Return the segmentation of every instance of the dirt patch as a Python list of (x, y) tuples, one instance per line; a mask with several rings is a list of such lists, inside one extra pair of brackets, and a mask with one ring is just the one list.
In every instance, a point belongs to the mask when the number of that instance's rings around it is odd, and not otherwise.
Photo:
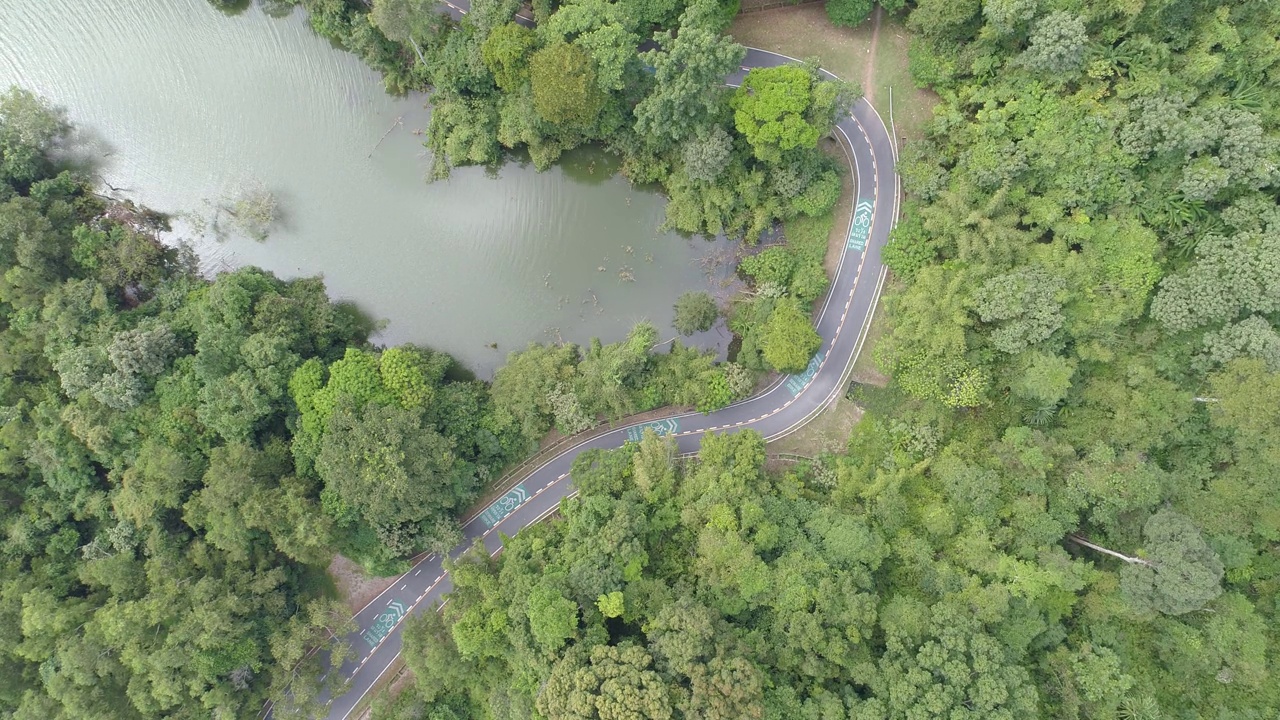
[(868, 53), (869, 59), (865, 66), (861, 82), (863, 88), (871, 88), (875, 86), (876, 67), (878, 58), (877, 50), (882, 20), (883, 10), (880, 5), (876, 4), (872, 20), (872, 31)]
[(400, 576), (378, 577), (371, 577), (356, 563), (336, 553), (326, 572), (334, 582), (339, 597), (351, 610), (353, 615), (363, 608), (374, 598), (393, 583)]

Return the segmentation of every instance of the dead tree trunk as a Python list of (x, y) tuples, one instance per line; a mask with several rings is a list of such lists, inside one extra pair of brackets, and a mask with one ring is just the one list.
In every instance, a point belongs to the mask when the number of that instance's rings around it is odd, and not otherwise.
[(1077, 535), (1072, 534), (1067, 536), (1069, 540), (1079, 545), (1095, 550), (1124, 561), (1130, 564), (1138, 564), (1151, 567), (1152, 563), (1144, 559), (1128, 556), (1093, 543)]
[(396, 118), (396, 119), (388, 130), (382, 135), (368, 155), (367, 158), (371, 158), (373, 154), (377, 149), (385, 138), (397, 127), (401, 125), (403, 116), (401, 116)]
[(422, 52), (418, 44), (414, 38), (410, 35), (409, 40), (417, 56), (420, 63), (424, 65), (427, 64), (424, 57)]

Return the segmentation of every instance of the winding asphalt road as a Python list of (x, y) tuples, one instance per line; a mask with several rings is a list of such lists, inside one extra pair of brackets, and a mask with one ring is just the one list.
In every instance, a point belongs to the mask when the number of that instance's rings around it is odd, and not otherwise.
[[(824, 342), (804, 373), (782, 378), (759, 395), (707, 415), (692, 413), (648, 423), (619, 427), (570, 447), (529, 474), (513, 490), (464, 525), (465, 542), (449, 554), (456, 558), (480, 538), (492, 555), (501, 549), (501, 535), (513, 535), (557, 510), (561, 499), (575, 494), (569, 470), (574, 459), (582, 450), (618, 448), (630, 439), (637, 439), (646, 426), (676, 438), (680, 453), (696, 453), (705, 433), (752, 428), (771, 440), (787, 435), (809, 421), (843, 391), (849, 371), (861, 348), (886, 273), (879, 255), (896, 220), (898, 189), (893, 140), (877, 111), (864, 99), (860, 99), (834, 129), (846, 148), (857, 190), (844, 250), (816, 326)], [(424, 558), (354, 616), (359, 630), (347, 638), (355, 655), (337, 671), (350, 680), (349, 689), (329, 705), (328, 720), (344, 720), (401, 653), (403, 618), (416, 611), (436, 608), (453, 587), (438, 555)], [(798, 62), (791, 57), (749, 48), (742, 68), (725, 82), (737, 87), (749, 69)], [(448, 3), (456, 14), (464, 13), (469, 4), (463, 0)]]

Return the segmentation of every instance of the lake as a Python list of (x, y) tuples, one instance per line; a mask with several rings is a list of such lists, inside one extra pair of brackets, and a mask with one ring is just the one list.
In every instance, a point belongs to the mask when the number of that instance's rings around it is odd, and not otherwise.
[[(569, 153), (560, 165), (542, 174), (517, 161), (490, 172), (482, 168), (458, 168), (447, 181), (424, 181), (431, 159), (421, 142), (430, 117), (423, 95), (399, 98), (385, 94), (379, 75), (311, 31), (300, 8), (285, 18), (271, 18), (256, 7), (228, 18), (203, 0), (0, 0), (0, 87), (19, 83), (65, 107), (80, 130), (82, 147), (100, 163), (100, 179), (115, 194), (169, 213), (208, 219), (217, 203), (246, 187), (264, 187), (278, 198), (281, 219), (264, 243), (230, 233), (195, 235), (195, 225), (178, 222), (174, 239), (190, 238), (208, 272), (254, 264), (286, 277), (321, 274), (334, 298), (352, 300), (370, 315), (387, 321), (376, 342), (425, 344), (450, 353), (486, 378), (510, 352), (534, 341), (620, 340), (635, 322), (648, 318), (669, 338), (673, 299), (686, 290), (705, 290), (725, 297), (733, 245), (659, 232), (665, 199), (616, 175), (614, 158), (596, 149)], [(721, 328), (695, 338), (700, 345), (725, 348), (729, 335)]]

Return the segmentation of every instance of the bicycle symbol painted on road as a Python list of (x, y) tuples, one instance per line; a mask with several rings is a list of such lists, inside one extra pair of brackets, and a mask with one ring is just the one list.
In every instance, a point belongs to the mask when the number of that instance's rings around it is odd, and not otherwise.
[(679, 428), (679, 423), (677, 419), (672, 418), (654, 421), (631, 427), (627, 429), (627, 437), (629, 441), (638, 442), (643, 438), (644, 431), (651, 428), (657, 435), (662, 436), (670, 435), (676, 433)]
[(813, 356), (808, 365), (803, 373), (789, 376), (785, 384), (788, 390), (793, 397), (799, 394), (811, 381), (820, 367), (826, 352), (819, 352)]
[(499, 498), (481, 513), (481, 519), (486, 523), (486, 529), (492, 528), (517, 509), (530, 497), (523, 484), (519, 484)]
[(847, 246), (848, 248), (860, 252), (864, 250), (868, 240), (874, 206), (869, 200), (861, 199), (855, 208)]
[(361, 633), (361, 637), (366, 641), (371, 648), (376, 647), (398, 624), (405, 614), (406, 608), (398, 601), (390, 601), (387, 610), (380, 614), (369, 628)]

